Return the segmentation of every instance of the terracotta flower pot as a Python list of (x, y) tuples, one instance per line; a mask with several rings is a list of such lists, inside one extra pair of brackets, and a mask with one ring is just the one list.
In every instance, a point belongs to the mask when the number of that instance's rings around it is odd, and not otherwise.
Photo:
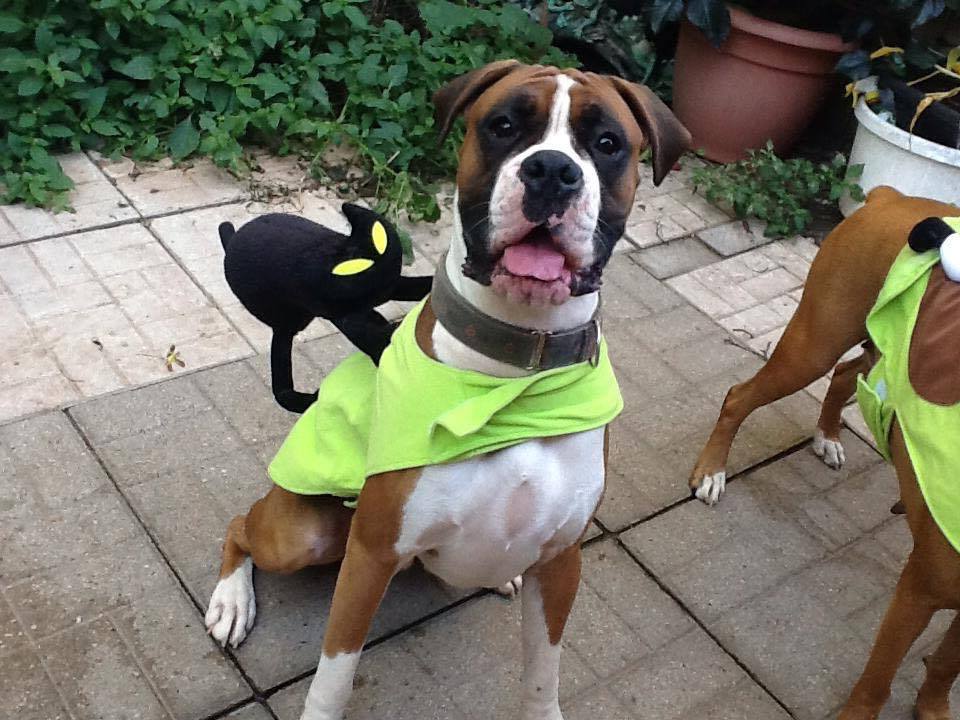
[(807, 126), (829, 90), (839, 56), (855, 47), (837, 35), (801, 30), (759, 18), (735, 7), (730, 7), (731, 29), (728, 39), (719, 49), (713, 47), (699, 29), (685, 21), (681, 27), (676, 57), (673, 106), (675, 113), (692, 133), (695, 147), (702, 149), (707, 157), (715, 161), (729, 162), (744, 158), (746, 149), (762, 147), (771, 139), (778, 153), (787, 153)]

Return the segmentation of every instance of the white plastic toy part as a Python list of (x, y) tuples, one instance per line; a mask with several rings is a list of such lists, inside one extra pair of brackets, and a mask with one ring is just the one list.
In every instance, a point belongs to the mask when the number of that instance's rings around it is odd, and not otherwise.
[(949, 279), (955, 282), (960, 282), (960, 233), (955, 232), (945, 238), (940, 247), (941, 264), (946, 275)]

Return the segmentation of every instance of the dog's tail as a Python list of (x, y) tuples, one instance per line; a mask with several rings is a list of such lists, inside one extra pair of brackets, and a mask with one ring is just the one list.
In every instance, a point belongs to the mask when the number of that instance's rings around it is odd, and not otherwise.
[(224, 222), (219, 225), (218, 230), (222, 245), (225, 251), (227, 250), (229, 241), (235, 234), (235, 229), (231, 222)]

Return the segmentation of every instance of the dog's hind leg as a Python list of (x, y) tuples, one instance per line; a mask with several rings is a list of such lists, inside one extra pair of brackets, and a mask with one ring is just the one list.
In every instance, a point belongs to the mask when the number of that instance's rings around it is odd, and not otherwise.
[(213, 592), (205, 617), (206, 627), (213, 637), (224, 645), (239, 646), (253, 626), (256, 610), (253, 582), (253, 566), (270, 572), (291, 573), (310, 565), (321, 565), (339, 561), (343, 556), (353, 511), (343, 505), (342, 500), (326, 496), (311, 497), (294, 494), (275, 486), (243, 516), (237, 516), (229, 524), (224, 544), (219, 580)]
[(525, 573), (522, 590), (522, 633), (524, 668), (523, 675), (523, 697), (522, 720), (563, 720), (559, 705), (559, 670), (562, 635), (578, 589), (581, 569), (581, 552), (578, 541), (551, 560)]
[(292, 344), (296, 332), (279, 329), (275, 329), (272, 338), (270, 354), (272, 391), (277, 402), (286, 410), (297, 413), (302, 413), (317, 399), (317, 393), (304, 393), (295, 391), (292, 368)]
[(915, 720), (951, 720), (949, 695), (952, 687), (960, 673), (960, 613), (958, 613), (938, 648), (933, 654), (925, 659), (926, 669), (926, 678), (918, 694), (915, 712)]
[(867, 664), (839, 716), (839, 720), (876, 720), (890, 694), (891, 684), (899, 667), (911, 646), (927, 626), (937, 608), (925, 591), (924, 558), (912, 552), (898, 582), (894, 597), (886, 613)]
[(845, 461), (845, 454), (840, 440), (841, 418), (842, 411), (846, 403), (855, 393), (858, 375), (868, 373), (874, 362), (872, 350), (865, 349), (863, 353), (855, 359), (837, 364), (829, 388), (822, 405), (812, 446), (814, 452), (825, 464), (834, 469), (840, 469)]

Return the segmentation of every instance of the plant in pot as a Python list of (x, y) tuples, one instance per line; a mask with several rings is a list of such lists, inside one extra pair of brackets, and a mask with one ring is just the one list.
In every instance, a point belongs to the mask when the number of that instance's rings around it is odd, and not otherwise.
[(694, 135), (694, 143), (710, 159), (725, 163), (746, 158), (748, 149), (765, 147), (769, 140), (780, 155), (788, 153), (829, 92), (839, 58), (856, 47), (852, 32), (848, 42), (841, 33), (854, 25), (859, 12), (856, 7), (846, 8), (835, 0), (813, 0), (801, 3), (785, 3), (772, 0), (743, 0), (734, 5), (720, 0), (648, 0), (648, 11), (653, 32), (660, 33), (679, 27), (674, 74), (673, 110)]
[[(847, 91), (852, 97), (858, 127), (850, 162), (864, 165), (861, 183), (865, 191), (880, 185), (890, 185), (905, 193), (956, 203), (960, 200), (960, 0), (935, 3), (936, 16), (917, 15), (912, 23), (903, 21), (876, 34), (891, 43), (869, 53), (865, 50), (852, 53), (841, 61), (840, 67), (852, 80)], [(860, 206), (855, 198), (843, 197), (840, 209), (847, 215)]]

